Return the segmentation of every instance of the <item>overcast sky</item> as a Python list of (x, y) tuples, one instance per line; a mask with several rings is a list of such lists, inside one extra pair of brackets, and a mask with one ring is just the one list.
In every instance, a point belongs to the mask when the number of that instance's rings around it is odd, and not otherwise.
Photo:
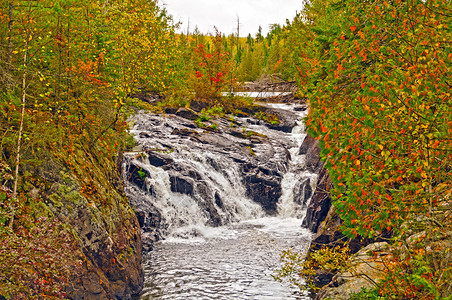
[(190, 18), (190, 32), (194, 31), (196, 25), (201, 32), (205, 33), (209, 32), (214, 33), (214, 25), (223, 33), (227, 35), (237, 31), (237, 16), (239, 16), (240, 22), (240, 36), (245, 37), (250, 33), (253, 37), (257, 32), (260, 24), (262, 27), (263, 35), (266, 35), (270, 24), (277, 23), (283, 25), (287, 19), (292, 20), (297, 11), (301, 11), (303, 0), (160, 0), (160, 4), (164, 4), (169, 13), (174, 16), (174, 21), (182, 21), (181, 30), (187, 32), (188, 20)]

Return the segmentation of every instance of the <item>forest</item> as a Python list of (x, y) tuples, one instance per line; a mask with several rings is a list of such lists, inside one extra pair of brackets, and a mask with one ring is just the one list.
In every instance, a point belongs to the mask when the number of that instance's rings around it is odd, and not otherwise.
[[(77, 227), (70, 221), (71, 211), (62, 211), (68, 201), (88, 207), (96, 214), (110, 217), (99, 217), (112, 234), (114, 242), (132, 243), (132, 234), (123, 236), (114, 225), (128, 221), (133, 213), (122, 192), (117, 167), (122, 152), (133, 146), (126, 121), (136, 107), (163, 112), (165, 107), (189, 107), (192, 101), (203, 101), (213, 111), (235, 112), (253, 104), (249, 99), (222, 93), (240, 90), (241, 84), (265, 78), (297, 83), (297, 96), (309, 102), (310, 112), (306, 120), (308, 132), (320, 142), (322, 159), (334, 184), (331, 193), (335, 210), (342, 220), (342, 232), (351, 239), (385, 239), (391, 246), (391, 254), (385, 262), (386, 276), (371, 290), (363, 291), (362, 299), (452, 299), (452, 209), (452, 3), (446, 0), (406, 1), (311, 0), (305, 2), (294, 19), (280, 25), (274, 23), (265, 37), (260, 31), (245, 38), (218, 32), (208, 35), (197, 31), (186, 34), (178, 33), (179, 26), (156, 0), (99, 1), (95, 0), (2, 0), (0, 12), (0, 299), (65, 299), (68, 284), (81, 268), (89, 269)], [(139, 94), (158, 95), (159, 105), (150, 105), (136, 99)], [(69, 199), (62, 199), (61, 194), (71, 195)], [(125, 245), (121, 253), (128, 255)]]

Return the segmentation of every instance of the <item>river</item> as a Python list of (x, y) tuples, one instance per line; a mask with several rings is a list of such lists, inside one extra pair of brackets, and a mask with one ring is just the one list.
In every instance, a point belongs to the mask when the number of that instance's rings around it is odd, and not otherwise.
[[(307, 112), (296, 112), (299, 121), (290, 134), (270, 129), (262, 124), (248, 124), (248, 129), (269, 137), (281, 137), (290, 141), (288, 149), (290, 160), (281, 182), (282, 194), (277, 204), (277, 214), (268, 216), (259, 205), (246, 197), (242, 181), (239, 175), (239, 168), (228, 158), (219, 157), (211, 151), (200, 151), (192, 147), (187, 147), (186, 142), (174, 137), (174, 126), (168, 118), (163, 125), (153, 119), (140, 118), (132, 131), (139, 144), (156, 148), (169, 145), (171, 160), (191, 170), (191, 174), (197, 174), (196, 187), (202, 182), (205, 191), (202, 195), (213, 194), (209, 210), (214, 206), (220, 211), (221, 226), (211, 226), (204, 210), (197, 198), (197, 193), (187, 184), (188, 193), (178, 193), (171, 190), (171, 181), (168, 169), (150, 165), (146, 159), (140, 159), (136, 153), (129, 153), (131, 161), (148, 175), (142, 189), (127, 182), (126, 190), (130, 198), (136, 201), (139, 210), (151, 206), (159, 211), (164, 239), (155, 243), (152, 251), (144, 256), (145, 286), (139, 299), (310, 299), (306, 294), (284, 283), (277, 282), (272, 276), (281, 265), (279, 257), (282, 250), (291, 248), (304, 252), (308, 249), (312, 234), (301, 226), (305, 213), (306, 204), (295, 201), (294, 188), (304, 180), (310, 185), (308, 197), (315, 188), (316, 176), (304, 170), (304, 155), (298, 155), (300, 146), (306, 136), (302, 120)], [(266, 104), (275, 108), (293, 112), (294, 105), (278, 104)], [(221, 205), (216, 205), (217, 194), (221, 201)], [(130, 174), (130, 168), (124, 172)]]
[(270, 300), (285, 299), (310, 299), (297, 290), (274, 280), (272, 275), (279, 266), (279, 254), (283, 249), (292, 248), (305, 252), (310, 242), (311, 233), (301, 227), (301, 219), (272, 217), (246, 221), (218, 228), (194, 229), (199, 231), (199, 236), (188, 240), (173, 238), (158, 243), (153, 251), (147, 256), (144, 264), (146, 283), (140, 299), (266, 299)]

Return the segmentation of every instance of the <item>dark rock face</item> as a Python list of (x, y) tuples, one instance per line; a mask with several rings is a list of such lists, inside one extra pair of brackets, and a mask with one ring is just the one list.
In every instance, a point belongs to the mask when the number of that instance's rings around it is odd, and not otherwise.
[[(106, 233), (106, 229), (101, 225), (95, 225), (96, 222), (87, 210), (80, 208), (78, 211), (78, 216), (70, 221), (71, 225), (79, 232), (79, 236), (82, 240), (83, 248), (83, 253), (87, 259), (85, 269), (77, 278), (74, 278), (67, 290), (67, 296), (71, 299), (130, 299), (132, 295), (138, 294), (142, 289), (144, 280), (144, 276), (141, 265), (141, 256), (142, 246), (139, 231), (135, 230), (134, 236), (129, 236), (128, 227), (120, 223), (115, 224), (119, 230), (124, 230), (112, 236)], [(133, 214), (123, 221), (130, 222), (136, 228), (140, 227)]]
[(299, 154), (306, 154), (306, 168), (312, 172), (318, 173), (317, 187), (308, 207), (306, 216), (303, 222), (303, 226), (309, 229), (313, 232), (316, 233), (321, 222), (325, 220), (331, 207), (331, 199), (329, 191), (333, 186), (327, 171), (323, 166), (323, 163), (320, 159), (320, 154), (319, 141), (308, 134), (300, 147)]
[(328, 173), (326, 169), (322, 168), (320, 172), (316, 190), (314, 194), (308, 207), (307, 213), (305, 218), (303, 222), (303, 226), (309, 229), (313, 232), (316, 233), (318, 229), (321, 222), (325, 220), (331, 207), (331, 197), (329, 191), (332, 187), (332, 183), (329, 177)]
[(255, 201), (260, 203), (265, 210), (270, 214), (276, 214), (276, 205), (278, 201), (282, 194), (282, 189), (280, 184), (281, 176), (267, 175), (258, 169), (250, 169), (246, 168), (246, 174), (244, 182), (247, 189), (247, 196), (251, 198)]
[(161, 167), (172, 163), (173, 162), (171, 158), (167, 155), (153, 151), (148, 151), (147, 153), (150, 164), (157, 167)]
[(323, 162), (320, 159), (320, 154), (319, 141), (315, 139), (311, 136), (308, 134), (300, 148), (299, 154), (303, 154), (306, 155), (306, 166), (309, 171), (316, 173), (320, 173), (321, 170), (323, 166)]
[(273, 115), (277, 117), (279, 122), (278, 124), (272, 124), (266, 123), (265, 125), (272, 129), (277, 130), (284, 131), (282, 132), (290, 133), (297, 122), (297, 117), (295, 113), (288, 114), (287, 111), (275, 109), (271, 109), (267, 110), (267, 114)]
[(304, 104), (305, 105), (301, 105), (294, 108), (295, 111), (304, 111), (308, 110), (308, 105)]
[[(131, 299), (132, 295), (139, 294), (143, 286), (144, 275), (141, 263), (142, 257), (142, 243), (139, 230), (140, 226), (136, 216), (128, 205), (121, 189), (122, 185), (117, 171), (114, 162), (99, 164), (87, 154), (73, 157), (78, 160), (79, 165), (85, 167), (89, 170), (86, 174), (91, 177), (92, 192), (86, 194), (83, 190), (85, 183), (75, 178), (69, 171), (60, 169), (57, 165), (43, 165), (40, 175), (44, 179), (54, 182), (49, 191), (42, 191), (43, 201), (61, 222), (70, 227), (76, 237), (75, 241), (76, 245), (74, 252), (75, 257), (82, 262), (80, 266), (74, 266), (74, 272), (66, 289), (66, 296), (70, 299)], [(138, 186), (143, 184), (134, 174), (132, 179)], [(109, 177), (105, 177), (105, 173), (109, 173)]]
[(130, 170), (129, 180), (133, 182), (142, 189), (144, 189), (146, 188), (145, 179), (147, 177), (150, 175), (149, 172), (139, 167), (140, 166), (133, 165)]
[(171, 191), (183, 194), (192, 195), (193, 193), (194, 188), (193, 186), (194, 184), (192, 180), (187, 178), (180, 177), (176, 176), (170, 176), (171, 190)]

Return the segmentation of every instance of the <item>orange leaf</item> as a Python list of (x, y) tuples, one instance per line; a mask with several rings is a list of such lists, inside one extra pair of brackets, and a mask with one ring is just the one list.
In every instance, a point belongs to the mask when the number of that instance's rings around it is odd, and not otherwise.
[(359, 31), (358, 34), (362, 39), (365, 39), (364, 35), (362, 31)]
[(351, 26), (350, 29), (353, 33), (356, 29), (358, 27), (356, 26)]

